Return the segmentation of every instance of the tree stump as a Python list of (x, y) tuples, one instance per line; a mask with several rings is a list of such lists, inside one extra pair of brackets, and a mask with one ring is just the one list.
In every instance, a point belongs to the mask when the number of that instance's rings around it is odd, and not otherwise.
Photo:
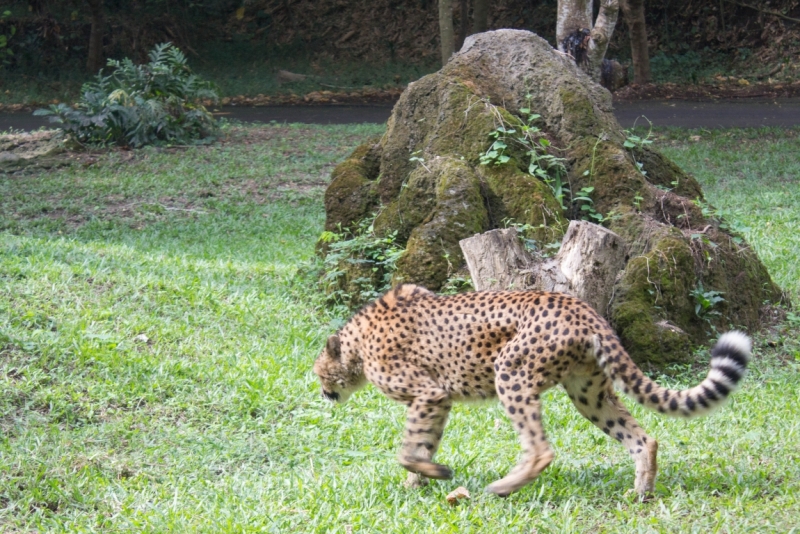
[(520, 241), (518, 231), (514, 228), (493, 230), (461, 240), (459, 244), (464, 256), (475, 290), (497, 290), (530, 289), (533, 285), (534, 280), (531, 275), (536, 264), (534, 257), (523, 247)]
[(517, 231), (513, 228), (494, 230), (462, 240), (459, 243), (476, 290), (521, 289), (531, 289), (566, 293), (586, 301), (603, 316), (608, 317), (608, 305), (611, 299), (616, 278), (625, 266), (625, 243), (617, 234), (601, 226), (585, 221), (571, 221), (558, 253), (552, 258), (533, 255), (522, 247)]

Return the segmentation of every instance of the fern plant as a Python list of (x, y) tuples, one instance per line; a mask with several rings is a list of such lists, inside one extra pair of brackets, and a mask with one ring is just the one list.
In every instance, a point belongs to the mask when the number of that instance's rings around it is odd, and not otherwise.
[(218, 96), (212, 85), (192, 73), (182, 52), (170, 43), (156, 45), (149, 55), (150, 62), (143, 65), (134, 64), (130, 59), (108, 61), (107, 66), (112, 69), (109, 76), (100, 71), (94, 80), (83, 85), (81, 98), (74, 108), (64, 104), (52, 105), (48, 108), (37, 110), (34, 115), (49, 115), (51, 122), (60, 123), (62, 129), (81, 143), (95, 145), (110, 144), (137, 147), (154, 144), (187, 144), (212, 139), (217, 129), (215, 120), (202, 103), (203, 99), (217, 100)]

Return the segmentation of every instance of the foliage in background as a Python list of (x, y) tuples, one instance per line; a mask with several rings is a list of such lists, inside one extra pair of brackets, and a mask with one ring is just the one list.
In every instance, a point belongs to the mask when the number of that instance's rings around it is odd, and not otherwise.
[(187, 64), (185, 54), (169, 43), (158, 45), (150, 52), (150, 63), (137, 65), (129, 59), (107, 61), (113, 70), (111, 74), (98, 73), (95, 81), (84, 84), (81, 98), (74, 109), (62, 103), (52, 105), (47, 109), (37, 110), (36, 115), (48, 115), (81, 144), (111, 144), (136, 147), (153, 144), (189, 144), (208, 138), (217, 130), (215, 121), (200, 99), (217, 100), (217, 95), (211, 84), (194, 75)]
[[(281, 2), (273, 0), (149, 0), (145, 2), (103, 2), (107, 20), (103, 52), (107, 58), (143, 60), (151, 46), (169, 40), (191, 54), (191, 66), (217, 83), (225, 96), (340, 90), (367, 84), (373, 87), (407, 82), (438, 68), (438, 41), (437, 2), (430, 0), (399, 2), (392, 0), (304, 0)], [(655, 0), (647, 2), (646, 17), (654, 80), (676, 82), (713, 81), (716, 74), (782, 82), (800, 78), (800, 24), (800, 6), (796, 0), (752, 0), (747, 2), (691, 0), (678, 4), (671, 0)], [(55, 0), (5, 0), (11, 17), (0, 23), (0, 35), (15, 27), (14, 50), (8, 69), (15, 77), (0, 81), (0, 103), (24, 103), (74, 99), (83, 80), (91, 22), (87, 2)], [(522, 2), (515, 0), (497, 0), (490, 5), (489, 28), (513, 28), (530, 30), (554, 43), (557, 0)], [(620, 20), (611, 39), (608, 56), (625, 62), (630, 60), (628, 27)], [(279, 86), (274, 77), (279, 68), (319, 77), (316, 84)], [(461, 10), (455, 10), (454, 25), (461, 27)]]
[[(10, 63), (10, 58), (14, 57), (12, 49), (8, 47), (8, 42), (16, 34), (16, 26), (12, 25), (7, 28), (7, 29), (0, 27), (0, 70)], [(0, 13), (0, 24), (12, 13), (9, 10)]]

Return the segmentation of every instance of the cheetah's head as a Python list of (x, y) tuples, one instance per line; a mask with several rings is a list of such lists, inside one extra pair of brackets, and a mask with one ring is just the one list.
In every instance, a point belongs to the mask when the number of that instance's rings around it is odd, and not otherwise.
[(365, 381), (361, 360), (354, 355), (342, 350), (342, 346), (338, 333), (329, 337), (325, 347), (315, 362), (314, 369), (321, 383), (323, 396), (327, 399), (339, 403), (346, 402), (350, 395), (361, 387)]

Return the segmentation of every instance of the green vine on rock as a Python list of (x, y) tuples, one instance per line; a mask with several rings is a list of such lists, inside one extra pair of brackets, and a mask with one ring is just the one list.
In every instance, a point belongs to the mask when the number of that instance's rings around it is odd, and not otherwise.
[(317, 240), (327, 247), (327, 253), (323, 259), (321, 283), (330, 302), (352, 308), (375, 299), (391, 288), (392, 277), (397, 268), (397, 262), (405, 249), (398, 244), (396, 231), (384, 236), (375, 235), (373, 223), (378, 213), (358, 223), (354, 229), (340, 229), (336, 232), (324, 231)]
[[(566, 181), (567, 171), (565, 159), (549, 153), (552, 145), (543, 132), (535, 123), (542, 116), (533, 112), (529, 105), (520, 109), (523, 124), (517, 129), (507, 124), (496, 107), (487, 102), (485, 103), (490, 106), (499, 125), (488, 134), (492, 142), (488, 149), (479, 157), (481, 165), (501, 165), (509, 162), (511, 158), (507, 152), (512, 142), (523, 148), (528, 159), (527, 174), (542, 181), (550, 187), (562, 211), (567, 211), (567, 203), (574, 203), (579, 205), (580, 218), (601, 224), (606, 218), (595, 210), (591, 194), (595, 188), (591, 186), (583, 187), (577, 195), (573, 196), (570, 186)], [(593, 150), (591, 170), (584, 171), (584, 175), (592, 174), (594, 170), (594, 152)], [(533, 95), (528, 94), (527, 98), (529, 103)]]
[(590, 196), (594, 190), (594, 186), (587, 186), (582, 188), (576, 196), (572, 198), (572, 203), (580, 203), (580, 209), (583, 215), (581, 218), (585, 220), (589, 220), (598, 224), (602, 223), (605, 219), (603, 215), (596, 211), (594, 207), (594, 203)]
[[(645, 117), (641, 116), (649, 123), (649, 128), (647, 134), (643, 137), (637, 135), (633, 133), (633, 129), (629, 130), (625, 130), (626, 138), (623, 144), (624, 147), (629, 149), (633, 160), (637, 169), (643, 176), (647, 176), (647, 171), (643, 169), (643, 164), (636, 159), (635, 150), (642, 150), (646, 146), (652, 144), (653, 140), (651, 139), (653, 126), (651, 121)], [(634, 130), (636, 126), (636, 122), (634, 122)]]
[(706, 290), (700, 281), (696, 288), (689, 293), (695, 299), (695, 312), (698, 317), (708, 322), (711, 316), (720, 315), (719, 311), (714, 309), (716, 305), (725, 301), (721, 292), (712, 290)]

